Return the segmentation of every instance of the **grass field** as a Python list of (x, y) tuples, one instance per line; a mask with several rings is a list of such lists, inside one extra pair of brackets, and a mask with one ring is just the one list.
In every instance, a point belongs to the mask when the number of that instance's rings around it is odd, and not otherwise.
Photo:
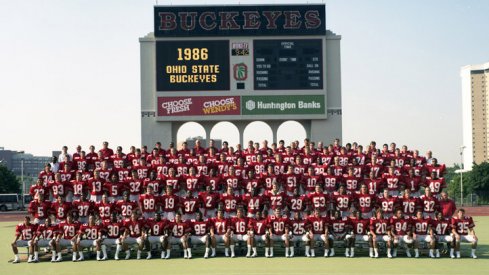
[(241, 257), (232, 259), (224, 258), (217, 258), (205, 260), (200, 258), (195, 258), (191, 260), (180, 259), (162, 260), (158, 259), (146, 260), (113, 261), (99, 262), (92, 260), (75, 263), (67, 261), (55, 264), (47, 262), (35, 264), (28, 264), (24, 262), (15, 265), (7, 262), (13, 258), (9, 244), (12, 240), (15, 223), (9, 222), (0, 222), (0, 243), (4, 243), (0, 248), (1, 261), (0, 268), (0, 274), (37, 274), (41, 272), (48, 274), (134, 274), (164, 273), (169, 274), (326, 274), (444, 274), (489, 274), (489, 217), (474, 217), (476, 224), (476, 231), (479, 238), (478, 254), (479, 258), (475, 260), (468, 257), (469, 253), (469, 244), (463, 244), (462, 259), (454, 260), (449, 258), (435, 259), (422, 258), (418, 259), (401, 258), (391, 259), (384, 258), (376, 259), (371, 259), (363, 255), (356, 258), (346, 258), (339, 256), (332, 258), (324, 258), (320, 257), (312, 258), (297, 257), (289, 259), (281, 256), (270, 259), (264, 258), (249, 259)]

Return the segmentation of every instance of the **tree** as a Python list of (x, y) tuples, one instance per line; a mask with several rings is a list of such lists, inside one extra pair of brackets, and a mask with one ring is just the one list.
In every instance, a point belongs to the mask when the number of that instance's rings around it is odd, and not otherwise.
[(469, 182), (469, 191), (472, 191), (478, 195), (482, 200), (487, 202), (489, 199), (489, 162), (484, 162), (480, 164), (474, 164), (472, 170), (468, 176)]
[(11, 171), (6, 167), (2, 165), (0, 165), (0, 193), (20, 193), (20, 183), (14, 173)]

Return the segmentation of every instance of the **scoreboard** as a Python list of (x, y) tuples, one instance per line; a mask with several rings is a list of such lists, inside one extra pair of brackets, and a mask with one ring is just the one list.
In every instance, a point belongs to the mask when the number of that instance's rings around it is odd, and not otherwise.
[(322, 40), (318, 39), (288, 40), (278, 39), (280, 40), (254, 40), (254, 90), (298, 90), (319, 89), (323, 89), (322, 68)]
[(325, 5), (296, 5), (220, 6), (216, 7), (198, 6), (155, 6), (154, 54), (155, 60), (155, 91), (159, 120), (181, 120), (182, 116), (196, 120), (219, 119), (224, 115), (228, 119), (252, 119), (254, 115), (267, 119), (325, 119), (327, 110), (326, 105), (326, 50)]
[(159, 41), (156, 43), (157, 81), (157, 91), (208, 91), (229, 90), (230, 81), (229, 76), (229, 54), (223, 54), (229, 52), (229, 41), (225, 40), (201, 41), (186, 40), (182, 41)]

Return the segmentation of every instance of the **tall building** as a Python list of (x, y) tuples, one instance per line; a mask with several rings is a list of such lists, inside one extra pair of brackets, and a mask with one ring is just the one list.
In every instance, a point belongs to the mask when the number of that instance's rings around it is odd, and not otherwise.
[(462, 67), (461, 71), (462, 85), (462, 98), (463, 120), (463, 146), (460, 148), (463, 159), (464, 169), (471, 170), (473, 163), (478, 164), (489, 160), (489, 115), (488, 111), (489, 101), (489, 87), (486, 85), (489, 78), (489, 62), (478, 65), (469, 65)]

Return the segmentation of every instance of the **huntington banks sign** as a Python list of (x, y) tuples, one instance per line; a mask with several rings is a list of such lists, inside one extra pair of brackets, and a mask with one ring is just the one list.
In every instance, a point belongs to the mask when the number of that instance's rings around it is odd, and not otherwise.
[(158, 117), (167, 119), (170, 117), (191, 117), (196, 120), (204, 120), (211, 117), (220, 117), (225, 116), (229, 119), (240, 119), (242, 115), (260, 116), (260, 118), (273, 119), (280, 119), (287, 115), (292, 115), (301, 117), (301, 115), (312, 116), (321, 116), (325, 115), (325, 99), (324, 95), (293, 95), (279, 96), (276, 95), (272, 96), (206, 96), (158, 97)]
[(324, 99), (323, 95), (292, 95), (288, 96), (242, 96), (241, 100), (242, 104), (241, 108), (242, 112), (242, 115), (292, 115), (296, 114), (315, 115), (320, 115), (325, 113)]

